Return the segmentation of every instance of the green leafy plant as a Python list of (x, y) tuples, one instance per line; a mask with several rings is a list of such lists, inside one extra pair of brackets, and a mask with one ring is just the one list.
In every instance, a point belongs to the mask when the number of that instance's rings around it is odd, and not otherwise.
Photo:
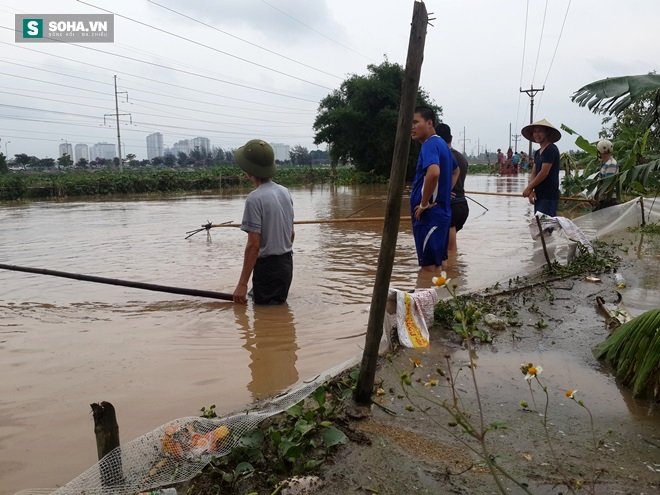
[(655, 309), (645, 313), (622, 325), (617, 329), (602, 343), (597, 346), (594, 353), (598, 359), (606, 358), (615, 366), (617, 378), (624, 384), (632, 386), (634, 398), (649, 395), (656, 399), (660, 399), (660, 309)]

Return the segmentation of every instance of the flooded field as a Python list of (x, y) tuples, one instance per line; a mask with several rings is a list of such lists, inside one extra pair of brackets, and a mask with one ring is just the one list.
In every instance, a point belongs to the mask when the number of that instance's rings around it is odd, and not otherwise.
[[(97, 460), (89, 403), (107, 401), (115, 404), (123, 443), (172, 419), (197, 414), (201, 406), (215, 405), (220, 415), (282, 391), (361, 353), (382, 230), (382, 222), (297, 225), (294, 249), (294, 277), (288, 304), (281, 307), (238, 306), (228, 303), (0, 270), (0, 495), (8, 495), (26, 487), (54, 487), (68, 482)], [(237, 228), (213, 229), (211, 242), (201, 233), (184, 241), (185, 233), (207, 222), (240, 222), (246, 191), (233, 190), (211, 195), (27, 203), (0, 206), (0, 263), (35, 267), (167, 285), (232, 293), (239, 276), (246, 235)], [(465, 291), (481, 288), (515, 275), (532, 272), (542, 264), (527, 227), (532, 208), (524, 198), (477, 195), (470, 204), (470, 218), (458, 238), (459, 252), (451, 261), (450, 275)], [(387, 186), (333, 187), (327, 185), (291, 189), (297, 220), (382, 216)], [(419, 276), (409, 221), (401, 223), (392, 287), (408, 290), (428, 282)], [(470, 176), (465, 187), (470, 190), (519, 193), (527, 183), (527, 177)]]

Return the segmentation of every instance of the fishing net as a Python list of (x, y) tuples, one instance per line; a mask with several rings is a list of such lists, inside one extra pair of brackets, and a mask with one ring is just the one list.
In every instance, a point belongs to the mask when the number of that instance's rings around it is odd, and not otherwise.
[[(56, 490), (46, 489), (23, 490), (15, 495), (129, 495), (187, 481), (199, 473), (213, 459), (230, 453), (244, 433), (256, 428), (262, 421), (289, 408), (307, 397), (324, 382), (359, 362), (357, 357), (328, 370), (311, 381), (304, 383), (283, 395), (261, 403), (250, 409), (221, 418), (208, 419), (199, 417), (191, 417), (176, 419), (114, 450), (101, 461), (70, 482)], [(660, 206), (653, 197), (641, 200), (637, 199), (624, 204), (611, 207), (578, 218), (573, 221), (588, 238), (593, 239), (641, 225), (643, 210), (646, 223), (660, 223)]]
[(247, 410), (220, 418), (187, 417), (174, 420), (140, 437), (113, 450), (100, 461), (76, 478), (58, 489), (32, 489), (20, 491), (15, 495), (130, 495), (186, 481), (200, 473), (213, 457), (219, 457), (229, 454), (245, 433), (255, 428), (267, 418), (284, 411), (309, 396), (324, 382), (358, 363), (357, 356), (276, 398), (262, 402)]

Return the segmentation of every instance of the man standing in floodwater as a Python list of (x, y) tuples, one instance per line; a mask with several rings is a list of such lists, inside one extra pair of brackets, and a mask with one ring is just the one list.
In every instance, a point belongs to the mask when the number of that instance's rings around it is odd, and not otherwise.
[(448, 146), (435, 132), (435, 112), (427, 107), (416, 107), (414, 115), (411, 137), (422, 145), (418, 158), (410, 199), (413, 230), (419, 264), (424, 271), (439, 271), (448, 257), (449, 230), (451, 222), (450, 193), (459, 175), (459, 170)]
[(529, 198), (530, 203), (534, 205), (534, 212), (541, 212), (552, 217), (556, 217), (559, 200), (559, 183), (560, 153), (555, 143), (561, 139), (561, 133), (551, 124), (547, 120), (543, 119), (522, 128), (521, 133), (527, 140), (540, 144), (540, 149), (535, 151), (529, 185), (523, 191), (522, 196)]
[(449, 147), (453, 157), (457, 164), (459, 169), (459, 178), (455, 183), (451, 193), (450, 207), (451, 209), (451, 220), (448, 247), (448, 251), (457, 251), (457, 246), (456, 235), (462, 229), (469, 215), (469, 208), (465, 194), (464, 185), (468, 168), (468, 164), (466, 158), (457, 150), (452, 147), (452, 137), (450, 127), (444, 123), (439, 123), (435, 126), (436, 134), (444, 140)]
[(289, 190), (271, 180), (276, 172), (273, 148), (267, 143), (255, 138), (236, 150), (235, 157), (240, 168), (246, 172), (256, 189), (247, 196), (241, 227), (248, 235), (244, 256), (242, 272), (233, 295), (234, 303), (246, 303), (248, 283), (251, 276), (253, 284), (252, 295), (255, 304), (280, 304), (286, 302), (293, 274), (292, 245), (295, 237), (293, 203)]

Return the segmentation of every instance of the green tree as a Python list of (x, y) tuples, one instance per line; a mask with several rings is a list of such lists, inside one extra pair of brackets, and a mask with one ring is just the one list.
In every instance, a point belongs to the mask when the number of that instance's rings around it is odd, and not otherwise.
[(64, 153), (57, 159), (58, 167), (61, 168), (65, 168), (73, 164), (73, 161), (70, 155)]
[[(172, 155), (166, 155), (163, 160), (163, 163), (168, 167), (173, 167), (176, 163), (176, 158)], [(155, 164), (155, 160), (154, 158), (154, 162)]]
[(19, 165), (26, 166), (30, 163), (30, 158), (27, 154), (23, 153), (19, 154), (15, 154), (14, 159), (15, 163)]
[[(369, 171), (385, 176), (389, 176), (394, 148), (401, 94), (405, 71), (401, 65), (386, 61), (379, 65), (368, 65), (368, 74), (363, 76), (353, 75), (344, 81), (339, 89), (335, 90), (321, 101), (318, 114), (314, 123), (315, 137), (315, 144), (326, 143), (330, 144), (330, 158), (332, 162), (353, 163), (358, 170)], [(435, 110), (437, 116), (441, 116), (442, 108), (433, 104), (425, 90), (419, 88), (416, 104), (429, 106)], [(419, 148), (418, 143), (412, 143), (408, 167), (409, 174), (413, 171)]]
[(293, 166), (312, 165), (311, 156), (307, 148), (300, 145), (296, 145), (289, 153), (291, 162)]
[(7, 163), (5, 155), (0, 152), (0, 174), (5, 174), (9, 173), (9, 169)]
[(89, 168), (89, 161), (83, 157), (81, 157), (76, 164), (75, 164), (77, 168), (81, 168), (84, 169)]

